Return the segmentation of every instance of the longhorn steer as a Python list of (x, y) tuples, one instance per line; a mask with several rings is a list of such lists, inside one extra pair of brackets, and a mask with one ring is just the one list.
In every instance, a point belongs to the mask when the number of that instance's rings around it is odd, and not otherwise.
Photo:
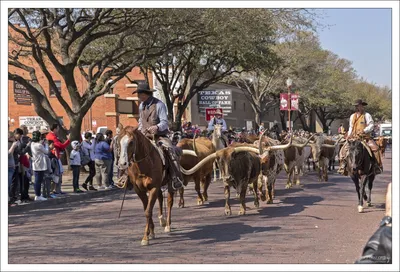
[(388, 139), (382, 136), (379, 136), (377, 140), (376, 139), (376, 144), (378, 145), (380, 153), (381, 153), (381, 157), (384, 158), (385, 158), (385, 150), (387, 146), (388, 140)]
[(320, 183), (323, 179), (326, 183), (328, 180), (328, 169), (329, 161), (334, 158), (339, 146), (338, 145), (341, 138), (339, 138), (336, 142), (332, 140), (327, 139), (326, 136), (320, 135), (314, 135), (315, 142), (311, 144), (313, 159), (316, 164), (318, 176)]
[[(181, 157), (180, 164), (183, 168), (188, 169), (192, 168), (197, 164), (203, 159), (214, 152), (215, 152), (214, 148), (210, 140), (206, 138), (202, 137), (198, 139), (183, 139), (176, 145), (184, 150), (193, 150), (198, 155), (196, 157), (189, 155), (182, 155)], [(200, 170), (196, 172), (191, 175), (184, 175), (184, 185), (187, 186), (188, 182), (193, 180), (195, 184), (195, 189), (198, 195), (197, 200), (197, 204), (200, 205), (204, 203), (208, 199), (207, 190), (211, 182), (211, 176), (213, 169), (213, 162), (211, 161), (205, 164)], [(179, 191), (180, 194), (179, 207), (184, 207), (184, 186)], [(200, 191), (200, 185), (203, 185), (203, 195)]]
[(300, 175), (302, 171), (304, 163), (306, 159), (306, 153), (304, 149), (310, 140), (310, 137), (308, 140), (301, 137), (297, 137), (293, 139), (294, 143), (287, 149), (284, 152), (284, 167), (286, 172), (288, 176), (287, 184), (286, 184), (285, 188), (291, 188), (293, 184), (291, 178), (293, 175), (293, 181), (296, 180), (295, 184), (300, 186)]
[(188, 170), (181, 168), (182, 173), (186, 175), (191, 175), (200, 169), (206, 163), (210, 161), (217, 160), (221, 168), (220, 169), (223, 179), (225, 187), (224, 186), (225, 200), (225, 215), (231, 215), (231, 208), (229, 203), (230, 193), (230, 187), (234, 187), (237, 191), (240, 201), (240, 208), (239, 215), (244, 215), (246, 210), (245, 203), (245, 197), (248, 184), (252, 183), (254, 188), (255, 206), (258, 207), (259, 205), (257, 193), (257, 182), (261, 167), (261, 163), (265, 161), (268, 157), (269, 150), (274, 150), (286, 148), (292, 143), (290, 141), (287, 145), (268, 147), (263, 153), (260, 159), (256, 154), (260, 153), (258, 148), (245, 145), (239, 146), (231, 146), (218, 151), (208, 156), (191, 169)]

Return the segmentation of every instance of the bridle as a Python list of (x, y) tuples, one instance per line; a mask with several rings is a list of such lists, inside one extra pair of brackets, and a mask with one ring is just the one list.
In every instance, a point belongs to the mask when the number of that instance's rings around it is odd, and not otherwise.
[[(129, 165), (129, 166), (133, 163), (139, 163), (146, 159), (149, 155), (150, 153), (150, 149), (144, 157), (138, 160), (136, 158), (136, 152), (138, 143), (137, 138), (136, 136), (135, 138), (134, 145), (134, 149), (131, 160), (130, 161), (128, 157)], [(119, 140), (117, 143), (117, 147), (118, 159), (119, 159), (120, 150), (119, 146), (120, 148)]]

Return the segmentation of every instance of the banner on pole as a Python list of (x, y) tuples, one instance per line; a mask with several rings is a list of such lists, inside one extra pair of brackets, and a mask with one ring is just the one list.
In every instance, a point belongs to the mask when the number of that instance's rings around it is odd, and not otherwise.
[(297, 94), (291, 94), (291, 110), (294, 111), (299, 110), (299, 95)]
[(281, 93), (280, 96), (280, 110), (288, 110), (288, 94), (286, 93)]

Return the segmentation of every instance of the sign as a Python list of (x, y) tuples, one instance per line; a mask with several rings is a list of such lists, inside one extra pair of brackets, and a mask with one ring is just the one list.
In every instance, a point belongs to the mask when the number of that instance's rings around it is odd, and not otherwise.
[(97, 127), (97, 123), (96, 120), (93, 120), (92, 122), (92, 126), (95, 127)]
[[(32, 98), (31, 94), (29, 92), (24, 86), (19, 83), (15, 81), (14, 82), (14, 100), (17, 104), (24, 105), (31, 105), (33, 101)], [(34, 81), (30, 81), (31, 84)]]
[[(281, 93), (280, 96), (280, 110), (285, 110), (285, 111), (289, 110), (289, 102), (288, 104), (289, 98), (288, 100), (289, 94), (287, 93)], [(299, 95), (297, 94), (290, 94), (291, 105), (290, 110), (292, 111), (299, 110)]]
[(291, 94), (291, 109), (292, 111), (299, 110), (299, 95), (297, 94)]
[(287, 110), (289, 109), (288, 104), (288, 94), (286, 93), (281, 93), (280, 96), (280, 110)]
[(206, 121), (208, 122), (216, 115), (223, 115), (223, 109), (219, 108), (206, 108), (205, 111), (206, 117)]
[(206, 108), (210, 108), (212, 104), (213, 105), (217, 105), (218, 107), (223, 109), (224, 113), (231, 113), (232, 111), (232, 90), (230, 89), (219, 89), (217, 90), (204, 90), (199, 92), (197, 98), (198, 96), (198, 102), (199, 112), (201, 113), (205, 113)]
[(38, 116), (23, 116), (19, 117), (19, 122), (20, 126), (24, 124), (27, 128), (29, 133), (31, 133), (34, 131), (44, 129), (49, 129), (49, 126), (45, 120)]

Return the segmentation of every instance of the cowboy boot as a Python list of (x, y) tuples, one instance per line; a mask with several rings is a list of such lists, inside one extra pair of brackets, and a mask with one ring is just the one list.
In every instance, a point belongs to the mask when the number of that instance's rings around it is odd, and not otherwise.
[(182, 174), (180, 170), (179, 158), (176, 152), (175, 148), (166, 148), (166, 149), (170, 163), (169, 164), (170, 169), (170, 173), (172, 180), (172, 187), (174, 190), (178, 190), (183, 187), (183, 178)]

